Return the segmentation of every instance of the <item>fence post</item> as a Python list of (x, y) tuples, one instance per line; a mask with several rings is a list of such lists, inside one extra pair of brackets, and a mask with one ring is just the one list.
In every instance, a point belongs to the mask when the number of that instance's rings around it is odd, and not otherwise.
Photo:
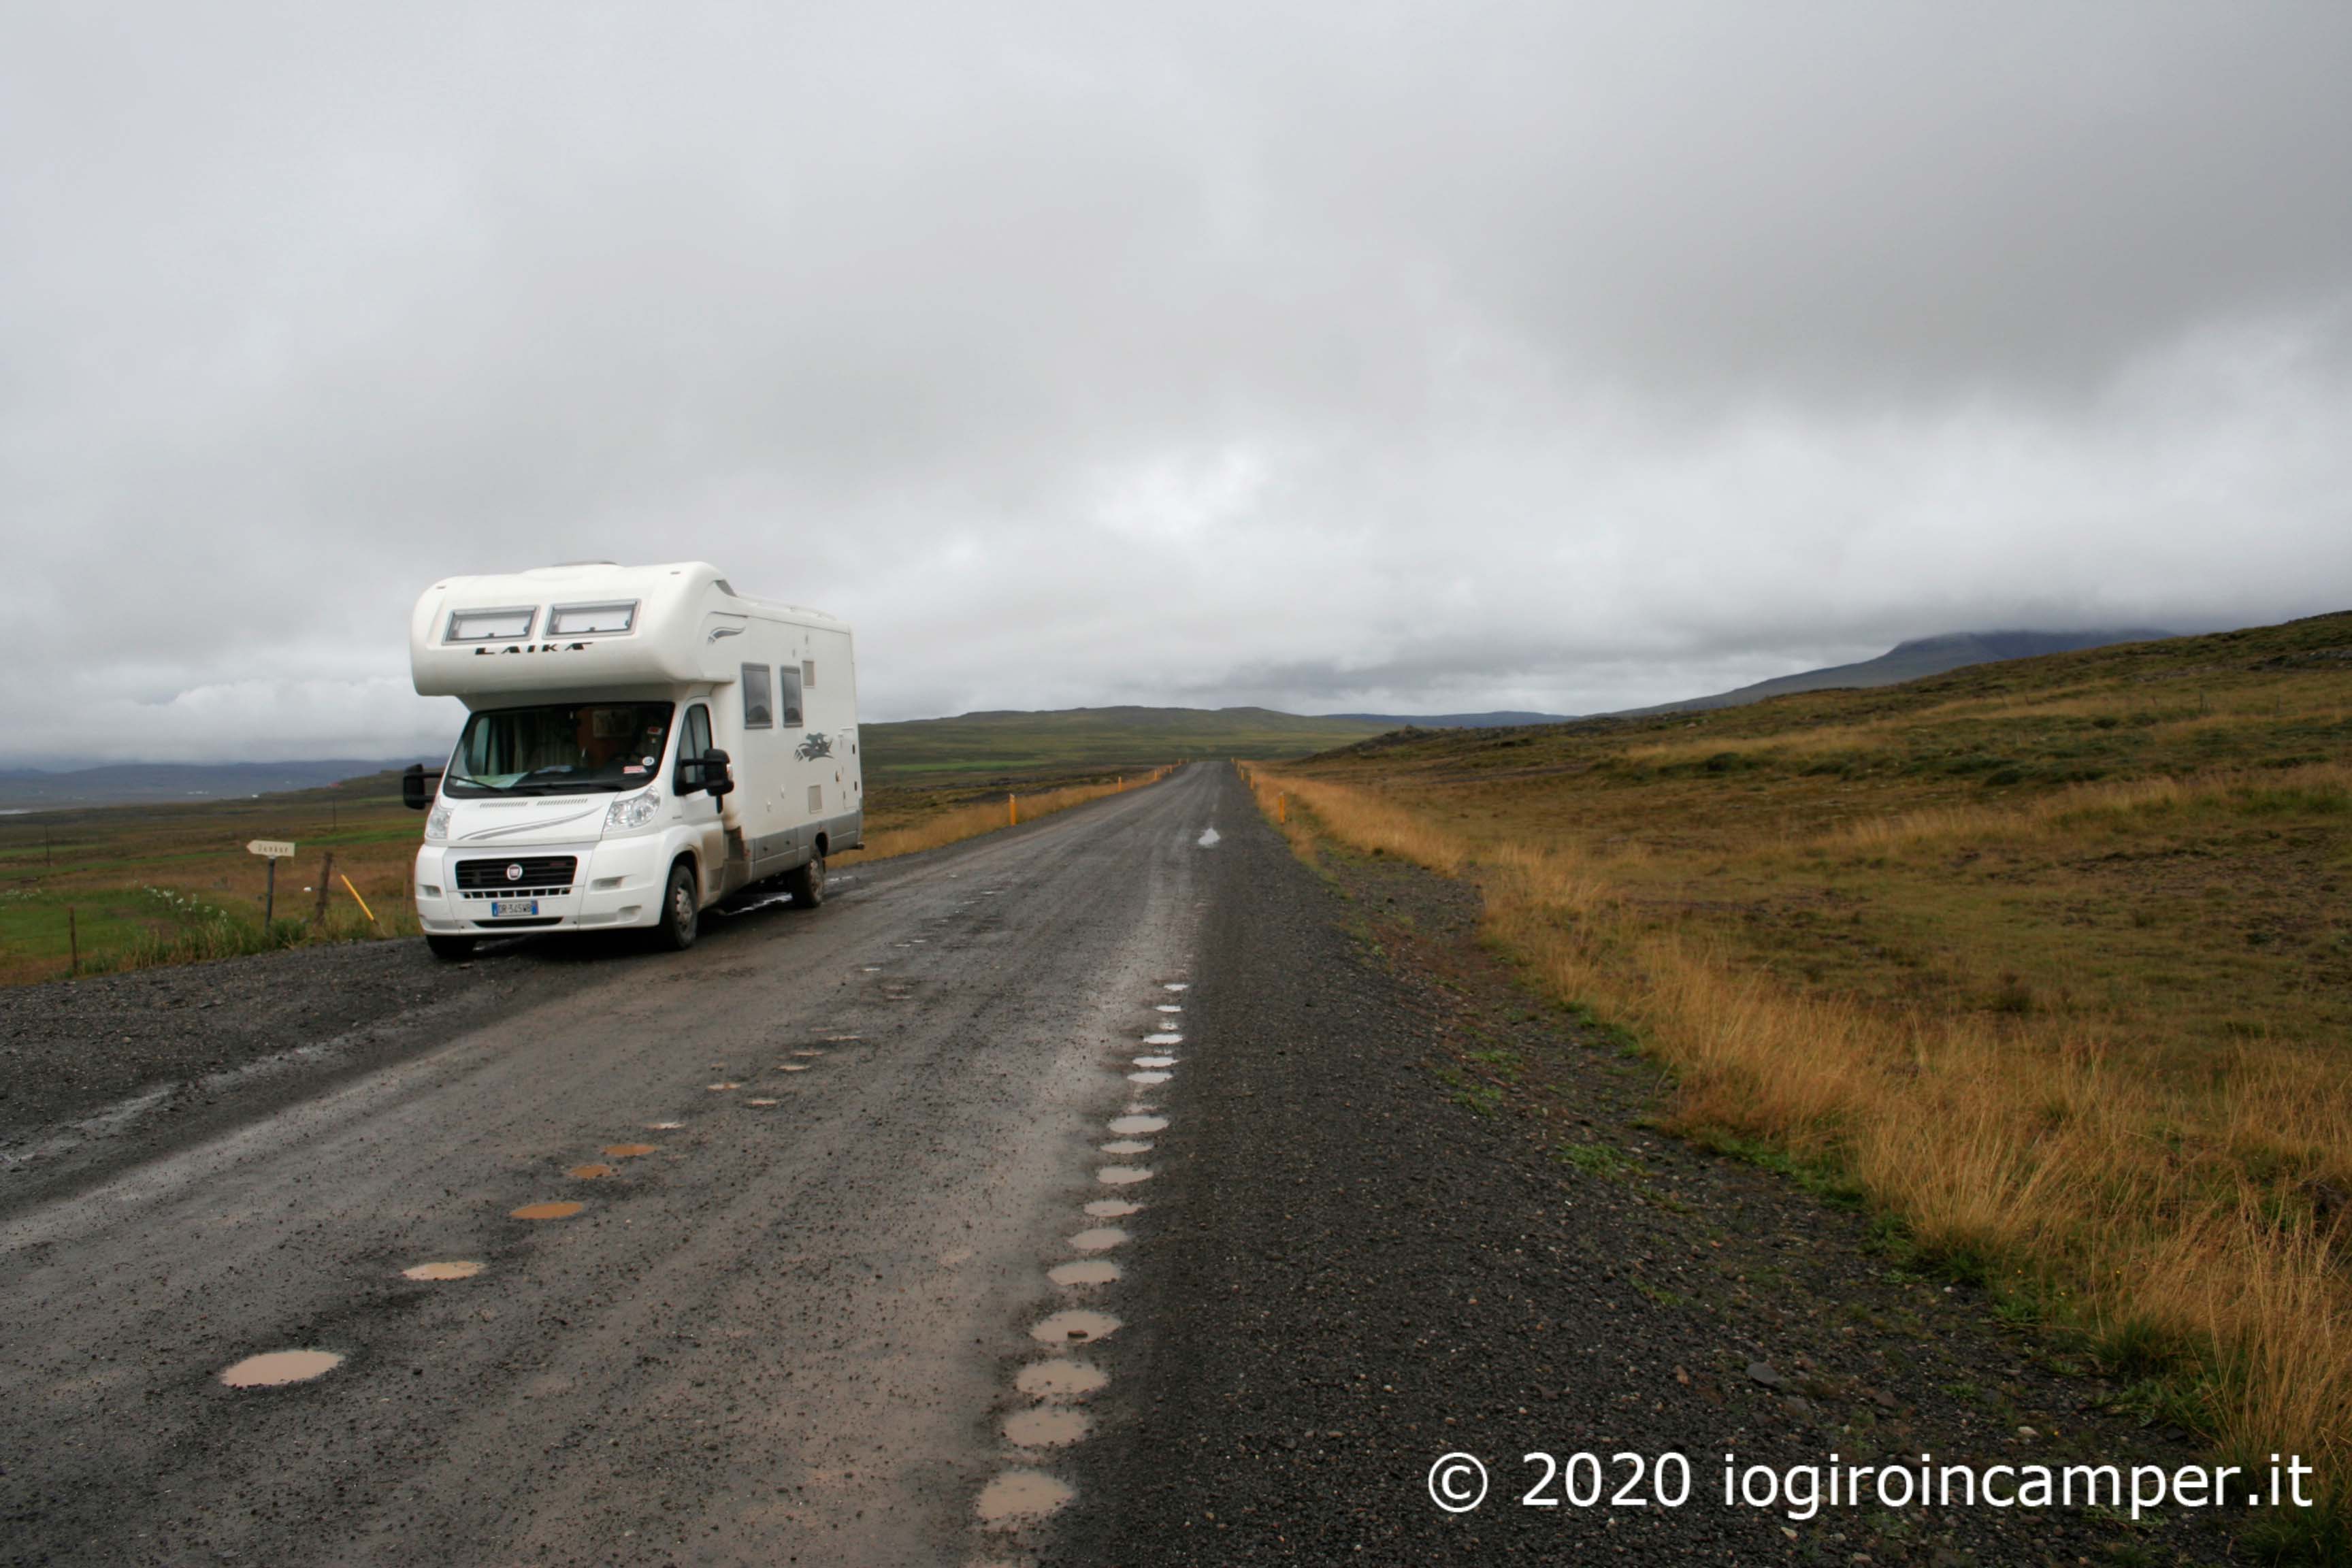
[(333, 857), (331, 849), (325, 853), (317, 889), (317, 899), (311, 922), (314, 927), (323, 927), (327, 916), (333, 868)]
[(277, 859), (274, 856), (268, 858), (265, 900), (265, 937), (274, 921), (274, 888)]
[(78, 923), (75, 908), (68, 906), (69, 957), (69, 976), (78, 975), (79, 964), (78, 934)]

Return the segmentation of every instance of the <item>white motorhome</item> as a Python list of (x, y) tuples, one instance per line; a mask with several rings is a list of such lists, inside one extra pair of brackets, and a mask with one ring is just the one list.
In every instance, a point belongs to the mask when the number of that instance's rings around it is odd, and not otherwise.
[(817, 612), (742, 597), (707, 563), (629, 567), (605, 563), (561, 565), (509, 574), (450, 577), (425, 591), (411, 619), (412, 677), (419, 694), (457, 696), (470, 711), (436, 790), (427, 769), (411, 767), (403, 791), (410, 805), (428, 811), (414, 885), (419, 921), (436, 954), (458, 958), (487, 935), (645, 927), (675, 949), (692, 944), (702, 910), (755, 885), (776, 882), (802, 907), (823, 901), (826, 855), (862, 844), (862, 797), (853, 640), (848, 626)]

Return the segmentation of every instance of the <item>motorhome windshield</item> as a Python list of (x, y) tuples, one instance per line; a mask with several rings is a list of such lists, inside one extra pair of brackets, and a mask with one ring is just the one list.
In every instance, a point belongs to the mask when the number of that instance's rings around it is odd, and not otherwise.
[(635, 789), (657, 779), (673, 714), (672, 703), (558, 704), (476, 712), (469, 717), (443, 784), (445, 794), (458, 796), (609, 792)]

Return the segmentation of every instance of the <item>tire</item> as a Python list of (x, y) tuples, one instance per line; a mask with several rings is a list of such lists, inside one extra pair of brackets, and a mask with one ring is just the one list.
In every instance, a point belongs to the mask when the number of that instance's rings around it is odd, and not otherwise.
[(693, 945), (698, 933), (698, 889), (695, 873), (688, 862), (681, 861), (673, 866), (665, 891), (661, 915), (655, 929), (659, 945), (671, 951), (685, 951)]
[(812, 909), (824, 902), (825, 881), (825, 862), (824, 855), (820, 852), (813, 855), (807, 863), (786, 873), (782, 883), (796, 908)]
[(471, 956), (476, 947), (476, 939), (471, 937), (437, 935), (429, 934), (425, 938), (429, 950), (436, 958), (446, 961), (462, 960)]

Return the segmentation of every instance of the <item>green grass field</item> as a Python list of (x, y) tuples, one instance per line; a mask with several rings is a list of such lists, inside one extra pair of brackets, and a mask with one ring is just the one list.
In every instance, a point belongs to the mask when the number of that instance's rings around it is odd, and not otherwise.
[(1360, 721), (1291, 715), (1256, 708), (1199, 710), (1119, 707), (1040, 712), (992, 712), (863, 726), (869, 784), (972, 783), (1050, 773), (1096, 775), (1125, 769), (1139, 772), (1186, 756), (1271, 759), (1300, 756), (1378, 734), (1383, 727)]

